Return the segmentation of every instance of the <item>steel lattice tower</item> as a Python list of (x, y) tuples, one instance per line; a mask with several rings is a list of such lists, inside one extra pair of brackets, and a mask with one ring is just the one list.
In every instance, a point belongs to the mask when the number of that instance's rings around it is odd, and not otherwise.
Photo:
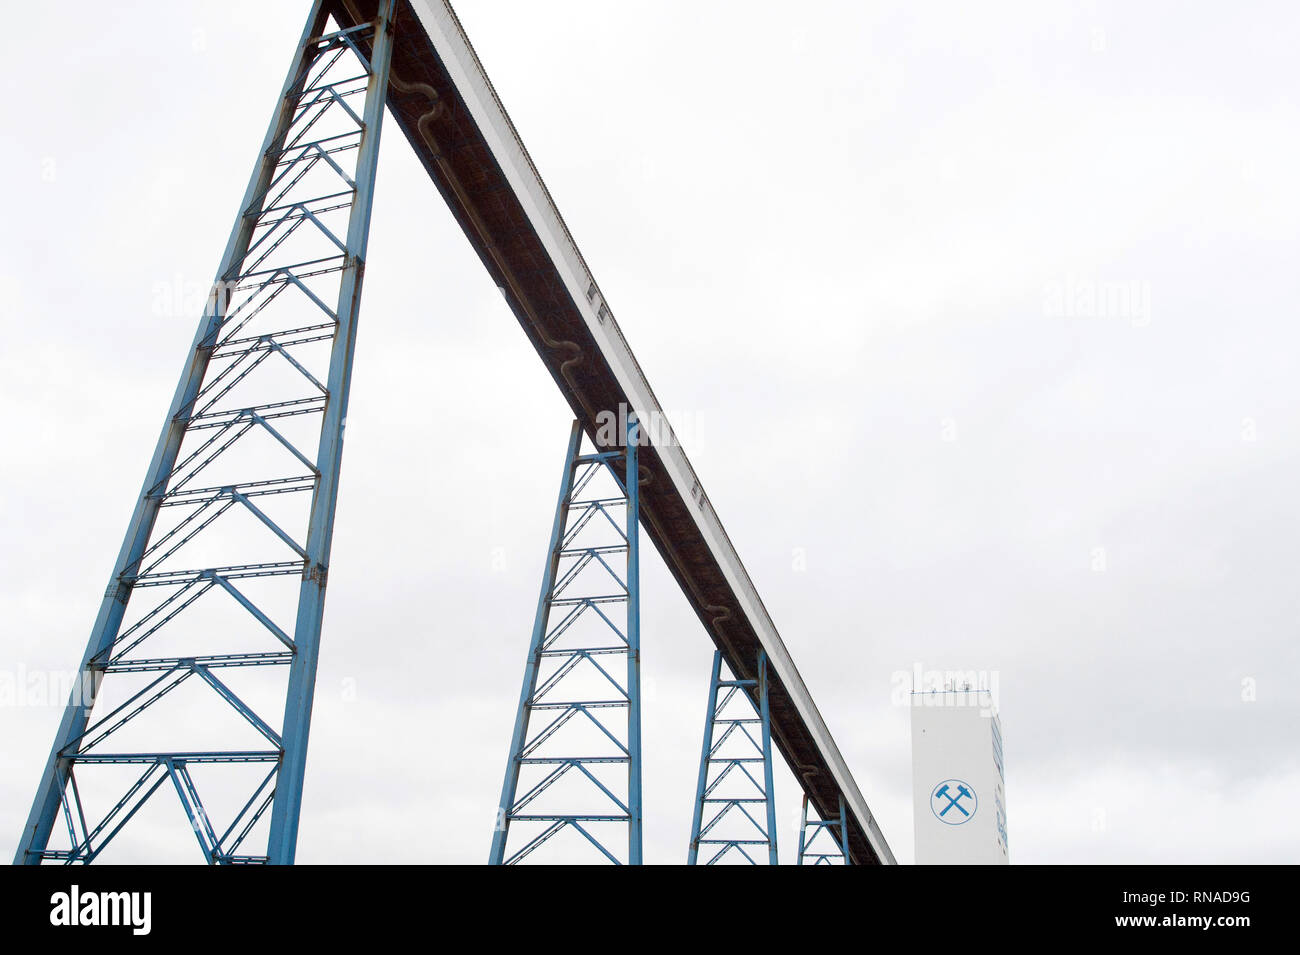
[[(634, 415), (629, 415), (622, 449), (581, 454), (582, 428), (576, 420), (571, 430), (490, 855), (490, 864), (517, 864), (569, 827), (617, 865), (642, 863), (638, 498), (638, 443), (641, 434)], [(626, 824), (626, 853), (616, 849), (611, 832)], [(513, 827), (523, 830), (514, 849), (506, 852)], [(601, 476), (613, 492), (601, 492)]]
[[(707, 866), (730, 860), (732, 852), (752, 864), (760, 864), (751, 852), (766, 846), (766, 863), (772, 866), (778, 864), (767, 663), (765, 654), (760, 653), (756, 679), (723, 679), (721, 651), (714, 654), (688, 859), (688, 865), (697, 865), (701, 848), (705, 848)], [(764, 809), (762, 820), (756, 818), (758, 807)], [(756, 692), (757, 701), (748, 696), (751, 690)]]
[[(209, 863), (293, 862), (374, 183), (391, 56), (394, 0), (381, 2), (376, 20), (331, 32), (325, 4), (315, 0), (244, 197), (81, 663), (81, 681), (64, 714), (16, 855), (17, 863), (92, 862), (169, 779)], [(242, 739), (165, 711), (183, 684), (206, 690), (242, 723)], [(210, 792), (243, 786), (243, 794), (223, 815), (203, 799), (195, 774), (213, 776), (219, 768), (231, 771)], [(110, 775), (110, 767), (130, 767), (112, 796), (96, 802), (86, 792), (98, 775)], [(58, 817), (66, 824), (67, 848), (50, 848)], [(278, 729), (266, 707), (283, 700)], [(251, 848), (253, 837), (265, 838), (264, 849)]]
[(847, 830), (846, 811), (843, 798), (839, 799), (839, 812), (837, 818), (826, 820), (808, 818), (809, 801), (806, 794), (803, 798), (797, 865), (818, 865), (851, 864), (847, 843)]

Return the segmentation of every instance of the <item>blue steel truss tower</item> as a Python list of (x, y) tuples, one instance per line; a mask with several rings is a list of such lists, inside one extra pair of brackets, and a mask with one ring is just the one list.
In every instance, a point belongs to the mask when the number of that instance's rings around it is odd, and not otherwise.
[[(766, 847), (766, 864), (778, 864), (771, 743), (768, 671), (765, 652), (759, 651), (757, 680), (722, 679), (722, 654), (715, 649), (687, 865), (697, 865), (702, 846), (709, 865), (741, 860), (758, 865), (759, 847)], [(757, 703), (748, 694), (749, 689), (757, 690)]]
[(809, 800), (806, 793), (803, 798), (797, 865), (851, 865), (851, 858), (848, 848), (847, 814), (844, 799), (841, 794), (838, 803), (839, 809), (837, 817), (829, 820), (817, 819), (810, 821), (808, 817)]
[[(294, 858), (347, 407), (380, 135), (390, 71), (395, 0), (381, 1), (375, 21), (332, 30), (324, 2), (312, 7), (226, 248), (81, 663), (81, 680), (66, 707), (14, 862), (93, 862), (162, 787), (174, 789), (208, 863), (292, 862)], [(278, 729), (266, 708), (284, 706)]]
[[(572, 426), (491, 848), (489, 864), (517, 864), (568, 829), (580, 836), (577, 844), (593, 846), (605, 860), (618, 864), (642, 863), (642, 824), (639, 648), (638, 443), (642, 435), (634, 414), (628, 414), (623, 449), (581, 454), (581, 422)], [(616, 845), (620, 827), (626, 826), (626, 852)], [(613, 493), (600, 491), (602, 481)]]

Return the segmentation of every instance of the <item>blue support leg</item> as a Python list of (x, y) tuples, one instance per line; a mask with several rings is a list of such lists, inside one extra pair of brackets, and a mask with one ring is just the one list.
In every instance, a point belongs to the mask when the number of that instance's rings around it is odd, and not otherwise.
[[(575, 834), (569, 851), (596, 850), (601, 858), (621, 865), (642, 863), (638, 525), (637, 428), (632, 417), (625, 449), (581, 454), (582, 430), (576, 421), (571, 430), (500, 800), (489, 858), (493, 865), (519, 864), (566, 831)], [(608, 830), (624, 823), (628, 827), (626, 855), (613, 844)], [(622, 683), (609, 659), (626, 657)], [(625, 711), (626, 727), (621, 732), (612, 715)], [(626, 556), (622, 573), (616, 565), (619, 553)], [(610, 612), (623, 603), (624, 615)], [(612, 774), (617, 769), (627, 773), (616, 779)], [(624, 463), (621, 475), (614, 465)]]
[(642, 434), (635, 413), (629, 413), (627, 422), (624, 488), (627, 496), (626, 521), (627, 555), (627, 627), (628, 641), (627, 678), (630, 703), (628, 717), (629, 779), (629, 864), (642, 865), (643, 840), (642, 835), (642, 808), (640, 688), (639, 548), (639, 477), (638, 448)]
[(802, 796), (802, 806), (796, 865), (803, 866), (805, 853), (807, 843), (806, 836), (808, 825), (808, 797), (806, 793)]
[[(797, 864), (824, 865), (841, 864), (852, 865), (848, 845), (847, 810), (842, 793), (838, 800), (838, 811), (835, 818), (828, 820), (820, 819), (808, 820), (809, 799), (806, 793), (803, 797), (802, 814), (799, 838)], [(828, 834), (823, 839), (818, 839), (824, 832)]]
[[(381, 0), (375, 21), (327, 33), (329, 4), (316, 0), (309, 13), (230, 235), (81, 663), (80, 677), (65, 710), (16, 853), (16, 863), (93, 862), (170, 777), (210, 863), (293, 861), (343, 434), (382, 118), (390, 63), (395, 0)], [(180, 686), (215, 695), (260, 742), (175, 751), (162, 741), (184, 727), (189, 708), (170, 695)], [(279, 733), (212, 671), (240, 667), (274, 668), (287, 686), (283, 721)], [(242, 771), (222, 785), (256, 788), (219, 837), (188, 767), (199, 763)], [(119, 674), (162, 674), (141, 693), (94, 722), (92, 710), (104, 684)], [(251, 579), (297, 597), (297, 625), (291, 629), (232, 580)], [(287, 455), (253, 464), (226, 452), (250, 433), (269, 436)], [(221, 517), (232, 510), (255, 517), (257, 532), (236, 533), (240, 562), (224, 564), (215, 558), (233, 529)], [(159, 631), (170, 637), (176, 619), (199, 624), (175, 639), (191, 642), (173, 656), (149, 655)], [(124, 795), (96, 766), (138, 764), (144, 772)], [(112, 752), (105, 740), (132, 720), (144, 742), (128, 753)], [(209, 604), (229, 599), (248, 613), (249, 632), (230, 628), (228, 616), (211, 616)], [(217, 653), (203, 643), (217, 632), (251, 642), (247, 649)], [(68, 824), (67, 849), (49, 845), (60, 808)], [(267, 838), (265, 855), (242, 849), (246, 839)], [(330, 342), (327, 371), (310, 346)], [(318, 439), (318, 456), (310, 460), (297, 444)], [(206, 469), (219, 460), (226, 474), (218, 485)], [(102, 818), (87, 817), (91, 804), (110, 807)], [(302, 544), (286, 527), (306, 527)], [(273, 518), (265, 506), (270, 494), (278, 503)], [(307, 435), (290, 436), (289, 423)]]
[[(721, 652), (715, 650), (687, 864), (698, 865), (701, 848), (705, 848), (708, 865), (743, 860), (758, 864), (751, 851), (766, 846), (767, 864), (778, 865), (776, 817), (770, 730), (769, 683), (766, 654), (760, 650), (756, 680), (723, 679)], [(760, 817), (752, 810), (761, 803), (766, 811)], [(750, 691), (757, 691), (757, 701), (750, 696)]]
[(763, 765), (764, 769), (767, 818), (767, 831), (769, 835), (769, 864), (775, 866), (778, 862), (775, 793), (773, 777), (773, 766), (771, 748), (771, 727), (769, 697), (769, 681), (766, 651), (759, 651), (759, 683)]

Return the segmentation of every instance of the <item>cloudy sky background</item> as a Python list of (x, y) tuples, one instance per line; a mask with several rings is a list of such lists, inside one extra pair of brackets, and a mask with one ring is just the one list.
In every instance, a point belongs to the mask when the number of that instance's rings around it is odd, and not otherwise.
[[(996, 671), (1003, 722), (1013, 862), (1296, 861), (1300, 854), (1298, 703), (1300, 376), (1296, 376), (1300, 135), (1293, 48), (1300, 12), (1288, 4), (1057, 3), (804, 4), (461, 0), (456, 10), (661, 401), (900, 862), (912, 860), (908, 711), (891, 703), (892, 676), (915, 667)], [(485, 860), (570, 417), (558, 391), (392, 123), (383, 139), (298, 857), (301, 862)], [(0, 262), (0, 414), (0, 668), (66, 671), (78, 662), (198, 314), (158, 307), (160, 290), (205, 287), (215, 268), (308, 4), (304, 3), (117, 3), (110, 21), (91, 3), (35, 7), (6, 50), (4, 180), (11, 185)], [(655, 556), (643, 569), (647, 861), (684, 860), (711, 652), (704, 632)], [(0, 706), (0, 853), (14, 847), (59, 717), (59, 706)], [(782, 856), (793, 855), (798, 795), (780, 768)], [(183, 828), (152, 857), (195, 858)], [(1088, 291), (1129, 290), (1102, 308)]]

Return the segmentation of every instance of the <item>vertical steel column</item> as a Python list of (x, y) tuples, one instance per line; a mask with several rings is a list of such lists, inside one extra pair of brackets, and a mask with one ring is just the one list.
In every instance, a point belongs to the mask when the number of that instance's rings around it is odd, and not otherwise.
[(773, 776), (773, 766), (771, 750), (771, 733), (769, 695), (769, 680), (766, 651), (760, 650), (759, 657), (759, 685), (763, 765), (764, 769), (767, 818), (767, 831), (770, 835), (769, 846), (769, 864), (774, 866), (778, 864), (775, 796)]
[(796, 865), (802, 866), (804, 863), (804, 858), (806, 846), (805, 833), (806, 835), (808, 820), (808, 795), (804, 793), (802, 799), (801, 818)]
[(282, 733), (283, 756), (272, 809), (269, 854), (272, 864), (293, 864), (295, 855), (324, 604), (363, 279), (380, 140), (391, 61), (396, 0), (380, 0), (375, 30), (355, 178), (355, 198), (348, 223), (347, 258), (340, 284), (336, 313), (337, 321), (327, 383), (328, 396), (315, 465), (320, 478), (313, 499), (306, 548), (306, 558), (294, 634), (297, 652), (291, 666)]
[[(723, 860), (733, 850), (753, 865), (758, 863), (746, 847), (767, 846), (767, 864), (778, 865), (777, 836), (770, 733), (769, 681), (766, 653), (759, 650), (757, 680), (723, 680), (721, 651), (715, 651), (712, 670), (687, 865), (698, 864), (700, 846), (716, 846), (706, 864), (711, 865)], [(748, 700), (756, 717), (725, 715), (738, 694)], [(742, 788), (737, 795), (718, 795), (729, 778)], [(761, 823), (747, 807), (765, 804), (765, 818)], [(718, 807), (705, 823), (705, 804)], [(749, 770), (755, 763), (762, 763), (761, 778)], [(734, 755), (725, 755), (729, 744), (740, 747)], [(759, 736), (756, 740), (748, 727), (759, 725)], [(757, 689), (758, 701), (752, 700), (747, 690)], [(720, 701), (719, 689), (727, 690)], [(714, 767), (720, 767), (716, 773), (709, 772)]]
[(850, 864), (851, 857), (849, 851), (846, 804), (842, 793), (839, 798), (840, 849), (845, 865)]
[(638, 448), (642, 433), (635, 413), (629, 412), (627, 422), (624, 492), (627, 496), (626, 522), (627, 554), (627, 580), (628, 694), (630, 703), (628, 721), (629, 776), (629, 864), (642, 865), (643, 840), (642, 835), (642, 807), (640, 685), (639, 542), (639, 475)]
[[(639, 563), (637, 442), (640, 434), (634, 415), (629, 415), (625, 449), (582, 454), (580, 422), (572, 426), (503, 783), (489, 859), (491, 865), (519, 863), (560, 832), (571, 828), (613, 863), (623, 862), (593, 825), (628, 824), (627, 864), (642, 863), (642, 801), (639, 648)], [(580, 794), (551, 789), (568, 776), (568, 786), (578, 783), (601, 808), (571, 806)], [(626, 764), (626, 799), (619, 796), (623, 784), (600, 778), (601, 767)], [(566, 730), (593, 731), (606, 752), (593, 752), (591, 739), (579, 745), (565, 736)], [(626, 675), (622, 684), (600, 660), (621, 654), (626, 656)], [(614, 498), (593, 493), (596, 476), (607, 473), (620, 494)], [(626, 708), (626, 734), (619, 734), (605, 715)], [(524, 824), (523, 845), (507, 852), (514, 825)], [(622, 578), (609, 559), (620, 552), (626, 555), (626, 570)], [(625, 602), (625, 618), (621, 622), (606, 609)], [(609, 512), (619, 506), (626, 508), (622, 522)], [(625, 462), (622, 477), (614, 467), (618, 460)], [(584, 622), (592, 625), (595, 635), (582, 630)], [(534, 716), (545, 722), (538, 728), (532, 726)]]

